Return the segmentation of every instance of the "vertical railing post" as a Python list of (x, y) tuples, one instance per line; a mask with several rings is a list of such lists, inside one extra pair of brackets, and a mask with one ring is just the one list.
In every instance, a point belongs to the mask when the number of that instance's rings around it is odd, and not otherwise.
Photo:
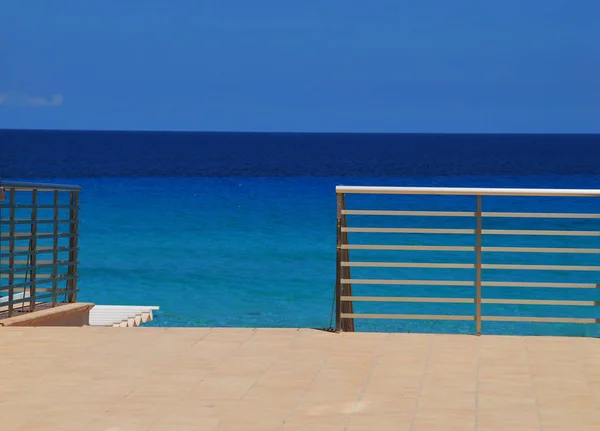
[(30, 273), (30, 284), (29, 288), (30, 296), (30, 310), (31, 312), (35, 311), (36, 299), (37, 262), (37, 234), (38, 190), (33, 188), (32, 194), (31, 227), (31, 236), (29, 249), (30, 255), (30, 259), (29, 263), (31, 268)]
[(69, 267), (68, 271), (69, 279), (67, 280), (68, 292), (69, 290), (68, 301), (70, 303), (76, 302), (77, 296), (77, 279), (78, 271), (77, 267), (78, 251), (78, 215), (79, 195), (79, 191), (70, 191), (70, 226), (69, 233), (70, 231), (69, 245), (70, 249), (69, 254)]
[(475, 245), (476, 261), (475, 267), (476, 273), (476, 278), (475, 282), (476, 292), (475, 302), (476, 308), (476, 313), (475, 317), (476, 325), (476, 334), (481, 336), (482, 310), (482, 223), (482, 195), (476, 195), (477, 202), (476, 215), (476, 228), (475, 232), (476, 236), (476, 247)]
[(341, 297), (342, 283), (341, 285), (342, 271), (341, 263), (342, 261), (342, 233), (341, 228), (342, 224), (341, 219), (342, 204), (341, 195), (336, 193), (337, 207), (337, 214), (336, 221), (337, 219), (336, 242), (336, 273), (335, 296), (335, 328), (336, 332), (342, 331), (341, 322)]
[(8, 317), (12, 317), (14, 306), (13, 302), (14, 300), (14, 282), (15, 276), (14, 272), (15, 266), (15, 234), (16, 204), (15, 189), (11, 188), (9, 191), (10, 195), (9, 203), (10, 207), (9, 218), (9, 257), (8, 290), (8, 299), (9, 303), (8, 308)]
[(52, 261), (53, 265), (52, 272), (52, 307), (55, 307), (57, 302), (57, 288), (58, 266), (59, 228), (59, 191), (54, 189), (53, 212), (53, 256)]

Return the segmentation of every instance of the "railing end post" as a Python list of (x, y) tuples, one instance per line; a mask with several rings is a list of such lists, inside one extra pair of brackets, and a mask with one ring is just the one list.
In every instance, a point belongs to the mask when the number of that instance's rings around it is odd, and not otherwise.
[(476, 308), (475, 312), (476, 330), (476, 335), (481, 335), (482, 327), (482, 244), (483, 222), (482, 218), (483, 213), (482, 206), (482, 195), (476, 195), (476, 244), (475, 248), (476, 258), (475, 266), (476, 274), (476, 293), (475, 300)]

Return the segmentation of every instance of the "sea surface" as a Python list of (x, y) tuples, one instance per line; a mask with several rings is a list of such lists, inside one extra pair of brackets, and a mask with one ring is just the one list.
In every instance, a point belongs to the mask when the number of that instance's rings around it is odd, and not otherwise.
[[(2, 179), (76, 184), (81, 186), (80, 300), (103, 304), (159, 305), (154, 326), (330, 327), (335, 274), (336, 226), (335, 185), (484, 187), (600, 188), (600, 135), (455, 135), (184, 133), (0, 130), (0, 175)], [(475, 210), (473, 197), (430, 197), (348, 196), (348, 209)], [(489, 198), (484, 200), (484, 211), (599, 212), (597, 198)], [(356, 320), (358, 331), (449, 332), (474, 333), (473, 322), (374, 320)], [(473, 218), (352, 216), (348, 221), (351, 226), (473, 228)], [(600, 282), (597, 271), (512, 271), (484, 270), (484, 281)], [(473, 297), (473, 287), (382, 286), (354, 285), (355, 296)], [(582, 335), (599, 335), (597, 325), (484, 322), (484, 333)], [(375, 268), (352, 268), (352, 278), (384, 278), (474, 280), (473, 270)], [(484, 288), (484, 298), (510, 298), (600, 300), (600, 289), (490, 288)], [(473, 263), (474, 255), (469, 252), (352, 252), (351, 259), (369, 261)], [(484, 313), (506, 316), (600, 317), (599, 307), (568, 307), (508, 305), (484, 305)], [(412, 235), (350, 234), (352, 243), (388, 244), (473, 245), (473, 235)], [(356, 313), (474, 314), (474, 304), (407, 304), (355, 303)], [(600, 265), (600, 255), (488, 253), (483, 263), (514, 263), (580, 265)], [(600, 237), (525, 237), (486, 236), (484, 246), (600, 247)], [(490, 218), (483, 227), (494, 229), (559, 229), (600, 230), (600, 220), (522, 220)]]

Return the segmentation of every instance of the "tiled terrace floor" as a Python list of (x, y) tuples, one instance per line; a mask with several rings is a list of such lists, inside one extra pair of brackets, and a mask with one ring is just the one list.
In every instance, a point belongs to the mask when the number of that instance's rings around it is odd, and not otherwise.
[(600, 430), (600, 339), (392, 334), (335, 334), (311, 330), (244, 329), (78, 328), (28, 328), (0, 327), (0, 430), (88, 430), (96, 431), (169, 430), (360, 430), (379, 431), (426, 430), (571, 431)]

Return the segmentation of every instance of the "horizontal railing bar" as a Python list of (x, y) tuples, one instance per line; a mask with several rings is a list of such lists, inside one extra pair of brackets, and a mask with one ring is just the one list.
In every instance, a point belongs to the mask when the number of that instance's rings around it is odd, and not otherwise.
[[(404, 285), (427, 286), (451, 286), (470, 287), (475, 286), (475, 281), (439, 280), (409, 280), (387, 279), (341, 279), (341, 284), (382, 285)], [(600, 284), (586, 283), (567, 283), (545, 282), (521, 282), (499, 281), (483, 281), (481, 286), (488, 287), (525, 287), (548, 288), (576, 288), (591, 289), (600, 288)]]
[(476, 247), (466, 246), (430, 246), (408, 245), (372, 245), (350, 244), (342, 244), (341, 248), (351, 250), (376, 250), (419, 251), (450, 251), (473, 252)]
[[(43, 292), (41, 293), (48, 292), (52, 292), (56, 291), (59, 295), (62, 292), (68, 291), (70, 289), (67, 287), (63, 288), (59, 288), (57, 287), (55, 291), (52, 287), (37, 287), (36, 289), (36, 293)], [(23, 292), (23, 291), (21, 288), (19, 292), (15, 292), (16, 295), (20, 295), (21, 298), (24, 292), (27, 295), (26, 298), (30, 298), (30, 292), (28, 291)], [(3, 300), (7, 300), (7, 296), (2, 296)], [(4, 304), (6, 302), (0, 302), (0, 304)]]
[(0, 307), (4, 308), (5, 307), (12, 304), (14, 305), (23, 303), (28, 305), (32, 300), (37, 302), (41, 299), (51, 298), (55, 295), (60, 296), (67, 294), (79, 292), (79, 289), (69, 289), (71, 290), (63, 289), (57, 289), (56, 292), (46, 293), (40, 295), (23, 297), (9, 301), (4, 302), (0, 303)]
[(342, 210), (342, 214), (349, 215), (365, 215), (388, 216), (409, 216), (438, 217), (475, 217), (475, 212), (440, 211), (408, 211), (386, 210)]
[(474, 298), (442, 298), (420, 297), (390, 297), (368, 296), (342, 296), (340, 300), (348, 302), (358, 301), (367, 302), (391, 302), (414, 303), (473, 303), (475, 302)]
[(368, 314), (346, 313), (341, 313), (341, 318), (364, 319), (394, 319), (417, 320), (438, 320), (461, 321), (475, 320), (474, 316), (438, 315), (405, 314)]
[[(426, 234), (475, 234), (475, 229), (445, 229), (425, 228), (388, 228), (366, 227), (343, 227), (341, 232), (356, 233), (403, 233)], [(552, 230), (512, 230), (490, 229), (483, 229), (481, 234), (494, 235), (520, 235), (543, 236), (600, 236), (600, 231), (574, 231)]]
[[(0, 258), (8, 258), (11, 256), (23, 256), (35, 254), (41, 254), (54, 252), (55, 249), (52, 247), (38, 247), (34, 250), (30, 250), (28, 246), (19, 246), (14, 248), (16, 250), (20, 250), (13, 253), (7, 252), (9, 253), (1, 253)], [(79, 247), (72, 248), (70, 247), (60, 247), (55, 250), (59, 253), (72, 251), (79, 250)]]
[(600, 266), (583, 266), (561, 265), (538, 265), (516, 264), (483, 264), (482, 267), (484, 269), (507, 270), (507, 269), (514, 270), (536, 270), (569, 271), (600, 271)]
[(485, 217), (508, 218), (541, 218), (564, 219), (600, 219), (600, 214), (580, 213), (540, 213), (532, 212), (534, 213), (522, 212), (483, 212), (481, 216)]
[(567, 300), (539, 300), (517, 299), (482, 299), (482, 303), (487, 304), (494, 304), (517, 305), (548, 305), (575, 306), (593, 306), (600, 305), (600, 303), (596, 301), (589, 301)]
[[(429, 246), (417, 245), (384, 245), (374, 244), (370, 245), (356, 244), (342, 244), (340, 248), (351, 250), (379, 250), (383, 251), (387, 250), (392, 251), (446, 251), (469, 252), (475, 251), (475, 247), (469, 246), (441, 246), (433, 245)], [(497, 247), (490, 246), (481, 248), (483, 252), (505, 252), (528, 253), (561, 253), (584, 254), (600, 254), (600, 248), (554, 248), (532, 247)]]
[(450, 188), (442, 187), (392, 187), (370, 186), (341, 186), (336, 186), (336, 193), (359, 194), (387, 194), (410, 195), (450, 195), (491, 196), (551, 196), (574, 197), (596, 197), (600, 196), (600, 190), (590, 189), (548, 189), (514, 188), (458, 188), (454, 187)]
[(79, 220), (65, 219), (60, 219), (56, 220), (50, 219), (39, 219), (35, 220), (27, 219), (17, 219), (15, 220), (4, 220), (0, 221), (0, 224), (7, 225), (14, 224), (19, 225), (24, 224), (28, 225), (33, 224), (53, 224), (56, 222), (60, 224), (64, 224), (68, 223), (70, 224), (79, 223)]
[[(437, 320), (460, 321), (465, 321), (476, 320), (471, 316), (436, 315), (401, 314), (369, 314), (347, 313), (341, 313), (341, 318), (350, 319), (392, 319), (415, 320)], [(599, 323), (600, 319), (586, 318), (561, 318), (539, 317), (523, 317), (517, 316), (513, 317), (503, 316), (481, 316), (482, 321), (502, 321), (525, 322), (552, 323), (573, 323), (586, 324)]]
[(58, 208), (59, 210), (70, 209), (79, 209), (79, 206), (67, 205), (40, 204), (35, 205), (31, 204), (17, 204), (13, 205), (6, 203), (0, 205), (0, 209), (9, 209), (13, 208), (18, 209), (53, 209)]
[[(16, 273), (23, 272), (28, 272), (33, 270), (52, 269), (56, 267), (76, 265), (80, 263), (77, 261), (62, 260), (62, 261), (53, 262), (49, 263), (39, 264), (28, 266), (18, 267), (6, 269), (1, 269), (0, 274), (6, 274), (15, 273), (15, 277), (16, 278), (20, 278)], [(43, 276), (50, 275), (48, 274), (37, 274), (37, 277)]]
[[(450, 217), (472, 217), (476, 216), (476, 212), (456, 211), (416, 211), (394, 210), (342, 210), (342, 214), (347, 215), (389, 216)], [(483, 212), (481, 217), (498, 218), (533, 218), (556, 219), (600, 219), (600, 214), (584, 213), (549, 213), (527, 212)]]
[[(475, 298), (455, 298), (423, 297), (391, 297), (369, 296), (342, 296), (341, 300), (347, 302), (359, 301), (360, 302), (389, 302), (412, 303), (460, 303), (465, 304), (476, 303)], [(596, 301), (557, 300), (539, 300), (517, 299), (482, 299), (483, 304), (525, 305), (582, 306), (593, 306), (600, 305), (600, 302)]]
[(442, 229), (420, 228), (387, 228), (365, 227), (343, 227), (340, 231), (350, 233), (354, 232), (356, 233), (360, 232), (365, 233), (405, 233), (438, 234), (475, 234), (475, 229)]
[(587, 324), (600, 323), (600, 319), (588, 318), (564, 318), (542, 317), (534, 317), (512, 316), (481, 316), (483, 321), (513, 322), (526, 322), (549, 323), (572, 323)]
[[(37, 274), (36, 276), (36, 280), (39, 279), (51, 279), (53, 275), (49, 274)], [(25, 279), (29, 278), (29, 274), (23, 274), (15, 273), (14, 275), (14, 279)], [(4, 269), (3, 271), (0, 272), (1, 273), (5, 273)]]
[(0, 291), (6, 291), (12, 289), (17, 289), (26, 288), (35, 285), (43, 284), (51, 282), (55, 280), (58, 282), (63, 281), (74, 279), (79, 279), (80, 276), (77, 274), (72, 275), (60, 275), (55, 278), (50, 278), (36, 279), (35, 281), (31, 281), (31, 280), (21, 283), (14, 284), (9, 286), (4, 286), (0, 287)]
[[(33, 253), (35, 252), (39, 253), (43, 253), (50, 252), (54, 251), (54, 248), (50, 246), (38, 247), (37, 246), (35, 250), (31, 250), (29, 246), (15, 246), (14, 249), (15, 250), (14, 254), (20, 253), (21, 251), (25, 251)], [(74, 248), (69, 247), (65, 246), (63, 247), (59, 247), (55, 250), (59, 251), (70, 251), (76, 248)], [(11, 253), (6, 253), (9, 254)]]
[(360, 262), (355, 261), (351, 262), (341, 262), (341, 266), (346, 267), (373, 267), (408, 268), (439, 268), (470, 269), (475, 268), (475, 264), (444, 263), (429, 263), (407, 262)]
[(521, 235), (528, 236), (526, 235), (535, 236), (600, 236), (600, 231), (575, 231), (553, 230), (514, 230), (492, 229), (483, 229), (481, 234), (488, 235)]
[[(390, 216), (409, 216), (432, 217), (472, 217), (476, 216), (476, 212), (456, 211), (416, 211), (394, 210), (342, 210), (342, 214), (349, 215)], [(584, 213), (548, 213), (526, 212), (483, 212), (481, 216), (492, 218), (533, 218), (556, 219), (600, 219), (600, 214)]]
[(471, 287), (475, 286), (475, 282), (473, 281), (438, 280), (405, 280), (373, 279), (341, 279), (341, 284), (361, 284), (366, 285), (370, 284), (379, 285), (409, 285), (432, 286), (462, 286)]
[(524, 287), (547, 288), (576, 288), (593, 289), (600, 288), (600, 284), (586, 283), (568, 283), (546, 282), (519, 282), (497, 281), (483, 281), (481, 286), (490, 287)]
[(80, 191), (82, 187), (74, 185), (57, 184), (47, 183), (25, 182), (9, 181), (3, 181), (0, 185), (6, 189), (14, 189), (17, 191), (30, 191), (34, 190), (43, 191)]
[(2, 234), (2, 238), (9, 239), (13, 237), (17, 240), (29, 239), (33, 238), (42, 239), (49, 239), (65, 237), (72, 237), (77, 235), (66, 232), (56, 234), (52, 233), (41, 233), (32, 235), (30, 232), (15, 232), (13, 236), (8, 233)]
[(4, 234), (0, 234), (0, 240), (4, 241), (9, 240), (14, 237), (16, 241), (28, 240), (33, 238), (40, 239), (66, 238), (74, 237), (78, 234), (68, 233), (62, 233), (55, 235), (52, 233), (31, 235), (30, 233), (22, 232), (17, 232), (12, 236), (8, 233)]
[(584, 254), (600, 254), (600, 249), (586, 248), (554, 248), (532, 247), (482, 247), (482, 252), (505, 252), (528, 253), (561, 253)]
[[(55, 261), (51, 260), (41, 260), (37, 259), (36, 264), (40, 265), (41, 264), (51, 264)], [(26, 259), (24, 260), (20, 259), (22, 260), (14, 260), (14, 262), (12, 262), (16, 265), (20, 265), (27, 264), (30, 262)], [(10, 260), (0, 260), (0, 264), (6, 265), (10, 265)]]
[[(36, 287), (36, 292), (52, 292), (54, 288), (50, 287)], [(57, 288), (56, 291), (57, 292), (67, 291), (68, 289), (69, 288), (65, 288), (61, 289)]]

